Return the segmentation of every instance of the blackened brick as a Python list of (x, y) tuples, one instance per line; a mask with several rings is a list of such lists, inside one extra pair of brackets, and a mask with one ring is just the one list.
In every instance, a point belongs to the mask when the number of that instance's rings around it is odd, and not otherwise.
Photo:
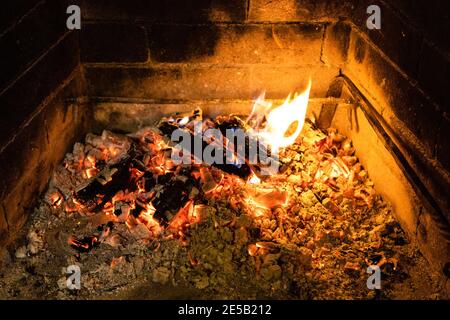
[(43, 101), (49, 95), (65, 80), (79, 63), (78, 54), (78, 46), (76, 34), (70, 33), (62, 40), (26, 73), (0, 96), (0, 145), (4, 144), (24, 121), (26, 121), (29, 117)]
[(311, 77), (313, 82), (311, 94), (312, 97), (324, 97), (329, 83), (338, 73), (338, 69), (320, 65), (315, 67), (307, 66), (302, 67), (255, 65), (226, 67), (214, 65), (199, 65), (194, 64), (180, 68), (153, 68), (90, 67), (85, 68), (90, 96), (127, 98), (180, 100), (189, 99), (199, 100), (208, 99), (253, 99), (265, 91), (268, 98), (286, 98), (289, 93), (302, 91)]
[(443, 50), (450, 53), (450, 36), (449, 32), (450, 28), (450, 1), (421, 1), (401, 0), (389, 1), (390, 5), (400, 10), (400, 11), (411, 23), (417, 27), (419, 31), (425, 34), (425, 37), (436, 43)]
[(156, 25), (150, 26), (149, 40), (151, 60), (158, 62), (195, 62), (229, 64), (256, 64), (260, 63), (275, 64), (305, 65), (319, 63), (324, 27), (320, 24), (275, 24), (273, 25)]
[(232, 1), (224, 0), (168, 0), (160, 1), (138, 0), (98, 0), (94, 1), (90, 0), (83, 0), (82, 5), (83, 19), (92, 20), (129, 20), (133, 21), (138, 20), (164, 22), (195, 22), (218, 21), (241, 21), (245, 20), (246, 14), (247, 0), (236, 0)]
[(147, 39), (144, 27), (127, 24), (109, 24), (102, 23), (98, 24), (84, 24), (80, 34), (81, 60), (84, 62), (144, 62), (148, 60), (148, 52)]
[(438, 136), (437, 148), (436, 152), (438, 161), (442, 164), (447, 171), (450, 172), (450, 138), (449, 140), (450, 134), (450, 120), (448, 115), (442, 117), (442, 122)]
[(2, 51), (2, 59), (0, 59), (0, 68), (1, 72), (0, 79), (0, 90), (18, 76), (28, 66), (48, 49), (67, 31), (66, 26), (66, 8), (63, 1), (53, 0), (49, 0), (37, 6), (13, 28), (9, 30), (0, 38), (0, 47)]
[[(374, 97), (379, 101), (379, 105), (375, 105), (378, 111), (387, 121), (391, 126), (397, 118), (408, 127), (411, 132), (422, 142), (425, 149), (430, 157), (434, 156), (437, 133), (436, 125), (440, 125), (441, 119), (440, 112), (435, 104), (427, 97), (400, 72), (377, 50), (364, 39), (361, 34), (352, 31), (350, 44), (348, 64), (345, 72), (349, 73), (353, 80), (358, 82), (362, 86)], [(410, 142), (404, 141), (405, 145)]]
[[(415, 77), (417, 74), (417, 69), (421, 47), (423, 39), (422, 35), (414, 28), (400, 15), (382, 1), (378, 0), (361, 0), (358, 7), (355, 11), (354, 16), (354, 23), (359, 27), (361, 31), (368, 35), (372, 42), (376, 45), (395, 63), (410, 76)], [(367, 8), (370, 5), (378, 5), (381, 10), (381, 30), (375, 29), (371, 30), (367, 28), (366, 23), (368, 17)]]
[(216, 46), (219, 40), (219, 27), (215, 25), (155, 25), (150, 27), (149, 37), (151, 60), (159, 62), (189, 62), (189, 60), (200, 58), (213, 57)]
[(182, 91), (183, 85), (181, 80), (182, 72), (180, 68), (126, 68), (104, 67), (86, 67), (86, 74), (88, 95), (93, 96), (113, 97), (136, 98), (150, 98), (154, 97), (171, 98), (176, 98), (178, 93)]
[(427, 92), (430, 96), (438, 102), (444, 111), (450, 113), (450, 100), (448, 91), (450, 87), (450, 56), (442, 53), (437, 50), (437, 48), (425, 42), (420, 61), (418, 80), (420, 84)]
[(341, 65), (346, 62), (349, 45), (351, 28), (349, 24), (345, 22), (338, 22), (327, 26), (326, 31), (323, 48), (322, 57), (323, 61), (328, 64)]
[(0, 241), (3, 239), (2, 234), (6, 232), (7, 232), (8, 226), (5, 214), (1, 204), (0, 205)]
[(2, 1), (2, 10), (0, 10), (0, 35), (8, 28), (12, 27), (12, 25), (16, 23), (36, 5), (40, 0), (17, 0), (13, 1)]
[[(403, 81), (399, 77), (399, 81), (388, 81), (386, 85), (398, 85), (392, 91), (389, 96), (394, 109), (394, 112), (398, 119), (404, 122), (408, 127), (424, 145), (430, 156), (434, 156), (436, 151), (435, 148), (442, 118), (441, 112), (437, 108), (435, 104), (427, 97), (422, 94), (418, 89), (407, 82)], [(397, 74), (394, 78), (399, 76)]]
[(0, 174), (2, 178), (2, 184), (6, 187), (0, 198), (3, 210), (7, 219), (10, 231), (14, 231), (18, 229), (32, 211), (35, 202), (46, 187), (50, 176), (56, 166), (72, 147), (74, 142), (79, 140), (88, 132), (89, 122), (87, 118), (89, 111), (86, 104), (73, 104), (67, 101), (69, 97), (73, 98), (82, 94), (82, 79), (80, 69), (71, 74), (71, 80), (67, 82), (65, 87), (60, 87), (51, 100), (24, 126), (19, 130), (12, 141), (8, 144), (0, 155)]

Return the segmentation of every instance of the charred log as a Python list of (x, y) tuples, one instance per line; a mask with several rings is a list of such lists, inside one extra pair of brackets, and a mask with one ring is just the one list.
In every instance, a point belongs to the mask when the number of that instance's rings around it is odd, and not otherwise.
[[(263, 143), (256, 137), (249, 134), (244, 135), (244, 144), (239, 144), (234, 141), (229, 141), (225, 139), (221, 145), (214, 145), (214, 150), (220, 154), (221, 163), (213, 163), (212, 165), (227, 173), (233, 174), (245, 179), (251, 175), (252, 171), (259, 176), (269, 157), (271, 164), (278, 168), (281, 173), (285, 168), (272, 154), (270, 148)], [(202, 152), (212, 143), (205, 141), (205, 137), (200, 137), (194, 134), (192, 129), (189, 129), (186, 123), (179, 119), (166, 119), (160, 122), (159, 129), (165, 136), (170, 137), (175, 130), (181, 130), (189, 134), (191, 138), (190, 145), (191, 149), (183, 150), (190, 154), (194, 154), (194, 146), (201, 138)], [(224, 117), (218, 117), (216, 121), (206, 120), (203, 124), (210, 128), (219, 129), (223, 137), (228, 137), (227, 133), (239, 130), (248, 131), (249, 129), (241, 119), (235, 116), (228, 116)], [(238, 163), (235, 159), (241, 159), (242, 163)]]
[(116, 164), (110, 166), (106, 166), (101, 172), (84, 184), (78, 187), (74, 194), (74, 198), (89, 210), (97, 211), (117, 193), (118, 191), (126, 189), (130, 187), (130, 177), (131, 179), (130, 171), (131, 159), (129, 155), (127, 156)]
[(153, 216), (157, 220), (164, 225), (165, 225), (178, 213), (181, 208), (185, 206), (189, 199), (190, 194), (193, 188), (198, 185), (198, 181), (187, 175), (180, 175), (173, 178), (165, 184), (161, 191), (153, 198), (152, 203), (156, 211)]
[[(223, 145), (217, 144), (214, 147), (214, 152), (218, 153), (222, 161), (215, 162), (210, 165), (214, 166), (223, 171), (240, 177), (243, 179), (247, 179), (251, 174), (251, 169), (247, 163), (235, 163), (235, 160), (238, 156), (236, 152), (225, 148)], [(191, 155), (194, 155), (194, 146), (200, 144), (202, 149), (202, 154), (205, 149), (212, 144), (209, 143), (203, 138), (192, 133), (192, 131), (188, 129), (184, 126), (180, 126), (176, 121), (172, 123), (164, 121), (160, 123), (159, 129), (165, 136), (170, 137), (175, 130), (181, 130), (188, 134), (191, 140), (190, 143), (191, 149), (186, 148), (182, 150)]]
[(102, 208), (107, 202), (111, 200), (114, 195), (121, 190), (128, 190), (132, 191), (136, 189), (136, 184), (132, 180), (131, 169), (135, 168), (141, 171), (145, 172), (146, 169), (142, 162), (142, 159), (145, 153), (137, 147), (139, 145), (132, 140), (131, 146), (127, 152), (115, 163), (105, 164), (103, 169), (95, 176), (77, 188), (74, 193), (74, 199), (79, 202), (89, 210), (96, 212)]

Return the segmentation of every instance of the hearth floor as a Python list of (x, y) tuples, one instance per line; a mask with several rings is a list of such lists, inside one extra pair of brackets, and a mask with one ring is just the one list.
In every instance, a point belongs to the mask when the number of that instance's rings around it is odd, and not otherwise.
[[(279, 157), (288, 170), (266, 180), (251, 183), (221, 171), (222, 176), (204, 196), (200, 205), (193, 195), (191, 210), (199, 210), (193, 222), (186, 211), (188, 223), (177, 229), (162, 227), (161, 231), (144, 232), (128, 225), (106, 210), (93, 214), (68, 211), (69, 197), (60, 190), (74, 188), (67, 179), (73, 178), (79, 183), (81, 173), (67, 169), (90, 143), (78, 145), (55, 172), (48, 192), (41, 200), (30, 220), (16, 249), (15, 256), (2, 259), (8, 266), (0, 271), (0, 298), (7, 299), (247, 299), (263, 298), (284, 299), (428, 299), (441, 298), (442, 285), (418, 250), (416, 245), (408, 239), (395, 219), (390, 205), (377, 194), (367, 173), (356, 157), (350, 141), (333, 129), (321, 131), (309, 120), (295, 144), (285, 149)], [(75, 235), (77, 239), (101, 233), (101, 241), (84, 252), (69, 244), (69, 239)], [(369, 265), (378, 265), (382, 271), (381, 290), (369, 290), (366, 284), (368, 276), (366, 270)], [(68, 290), (66, 268), (71, 265), (79, 265), (81, 272), (81, 290)], [(65, 195), (63, 200), (51, 201), (55, 190)], [(280, 193), (288, 195), (289, 202), (280, 205)], [(212, 181), (200, 181), (200, 189)], [(217, 169), (206, 167), (217, 177)], [(118, 136), (103, 134), (105, 139)], [(146, 135), (145, 130), (138, 134)]]

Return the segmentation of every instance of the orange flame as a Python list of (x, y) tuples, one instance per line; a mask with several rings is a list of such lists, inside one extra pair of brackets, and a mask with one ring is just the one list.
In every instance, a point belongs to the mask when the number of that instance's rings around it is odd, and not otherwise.
[(159, 234), (162, 230), (162, 228), (159, 223), (153, 216), (156, 210), (153, 206), (152, 204), (148, 204), (147, 206), (146, 204), (146, 211), (142, 212), (139, 217), (139, 220), (146, 225), (148, 229), (152, 231), (155, 234)]
[(63, 201), (63, 199), (60, 193), (58, 192), (54, 192), (50, 197), (50, 201), (52, 206), (57, 207), (59, 207)]
[(248, 181), (249, 184), (258, 184), (262, 181), (253, 173), (252, 173), (251, 177)]
[[(274, 108), (272, 108), (272, 103), (265, 101), (263, 96), (257, 99), (254, 104), (252, 112), (247, 121), (253, 118), (256, 118), (257, 133), (267, 144), (271, 146), (273, 151), (277, 151), (279, 148), (283, 148), (293, 144), (303, 128), (311, 86), (311, 80), (309, 80), (306, 90), (298, 95), (294, 95), (294, 97), (291, 101), (290, 94), (282, 105)], [(262, 122), (262, 118), (265, 118), (266, 122), (262, 129), (259, 127)], [(295, 124), (295, 131), (291, 134), (289, 129), (294, 126)]]

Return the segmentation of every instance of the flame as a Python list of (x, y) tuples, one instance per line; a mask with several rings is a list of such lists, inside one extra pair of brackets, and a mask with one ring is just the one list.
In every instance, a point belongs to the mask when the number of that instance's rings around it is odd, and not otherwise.
[[(273, 108), (271, 103), (264, 100), (263, 96), (260, 97), (255, 101), (252, 112), (247, 121), (248, 122), (252, 118), (256, 118), (256, 129), (257, 133), (267, 144), (271, 146), (272, 150), (276, 152), (279, 148), (283, 148), (293, 144), (303, 128), (309, 97), (311, 86), (311, 80), (309, 80), (306, 90), (290, 99), (291, 95), (288, 96), (284, 103), (280, 106)], [(259, 128), (264, 117), (266, 121), (263, 129)], [(295, 124), (295, 130), (292, 134), (289, 129), (294, 126)]]
[(60, 193), (58, 192), (54, 192), (50, 197), (50, 201), (52, 206), (55, 207), (59, 207), (63, 201), (63, 199)]
[(249, 184), (258, 184), (262, 181), (253, 173), (251, 178), (248, 181)]
[(184, 125), (188, 123), (189, 121), (189, 117), (187, 116), (183, 118), (182, 118), (179, 123), (180, 125)]
[(259, 248), (254, 244), (251, 244), (249, 245), (247, 250), (249, 255), (252, 256), (256, 256)]
[(86, 173), (87, 178), (89, 178), (89, 179), (96, 175), (99, 171), (95, 168), (88, 168), (90, 169), (86, 169), (85, 173)]
[(142, 212), (138, 218), (140, 222), (145, 224), (149, 230), (150, 230), (155, 234), (159, 234), (162, 230), (162, 228), (159, 223), (153, 216), (153, 215), (156, 211), (156, 210), (151, 203), (145, 206), (146, 210)]

